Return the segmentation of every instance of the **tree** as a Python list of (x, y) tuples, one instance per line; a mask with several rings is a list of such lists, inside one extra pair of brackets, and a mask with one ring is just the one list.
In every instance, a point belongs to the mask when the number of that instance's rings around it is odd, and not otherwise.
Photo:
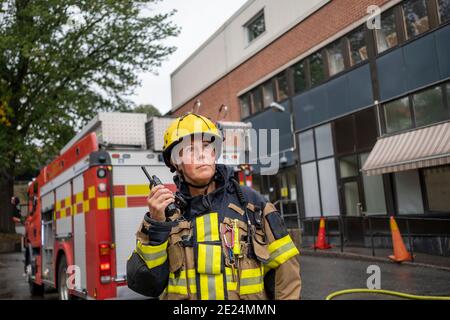
[(60, 148), (98, 111), (121, 111), (132, 110), (133, 104), (128, 98), (139, 84), (138, 73), (147, 71), (155, 72), (162, 61), (176, 49), (168, 44), (167, 39), (178, 35), (179, 29), (169, 20), (175, 11), (155, 15), (149, 8), (161, 0), (94, 0), (0, 0), (0, 193), (0, 232), (9, 232), (13, 230), (9, 215), (11, 208), (9, 200), (13, 192), (14, 176), (42, 166), (55, 156)]
[(143, 113), (147, 114), (147, 118), (153, 117), (156, 116), (161, 116), (161, 114), (159, 110), (157, 108), (150, 104), (142, 104), (138, 106), (133, 110), (136, 113)]

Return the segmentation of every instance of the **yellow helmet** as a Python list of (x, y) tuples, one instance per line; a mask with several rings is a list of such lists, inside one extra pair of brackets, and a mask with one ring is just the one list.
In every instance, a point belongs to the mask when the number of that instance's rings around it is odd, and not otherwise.
[(212, 121), (205, 117), (194, 113), (187, 113), (187, 114), (174, 120), (166, 130), (164, 135), (163, 156), (166, 165), (173, 170), (176, 170), (171, 162), (171, 153), (174, 146), (180, 142), (185, 137), (199, 134), (209, 138), (217, 144), (216, 147), (216, 155), (218, 156), (221, 149), (222, 136), (219, 129)]

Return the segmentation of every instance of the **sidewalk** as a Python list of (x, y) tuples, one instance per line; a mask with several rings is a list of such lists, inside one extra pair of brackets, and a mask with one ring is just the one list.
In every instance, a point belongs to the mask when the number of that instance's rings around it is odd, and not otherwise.
[[(350, 259), (374, 261), (395, 263), (387, 257), (392, 254), (392, 249), (387, 249), (375, 248), (375, 256), (372, 256), (372, 248), (352, 247), (345, 247), (343, 252), (340, 251), (340, 246), (325, 250), (318, 250), (314, 251), (314, 249), (310, 247), (302, 247), (300, 250), (301, 255), (310, 256), (319, 256), (334, 257), (344, 259)], [(403, 262), (402, 264), (406, 265), (438, 269), (450, 272), (450, 257), (437, 256), (414, 252), (415, 257), (413, 262)]]

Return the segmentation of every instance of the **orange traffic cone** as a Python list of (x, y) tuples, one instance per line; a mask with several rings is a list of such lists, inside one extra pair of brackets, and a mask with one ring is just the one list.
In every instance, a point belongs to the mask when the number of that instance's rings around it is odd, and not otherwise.
[(327, 243), (326, 239), (325, 222), (325, 218), (321, 217), (320, 220), (319, 229), (317, 238), (316, 242), (314, 246), (315, 249), (328, 249), (332, 247)]
[(407, 250), (404, 243), (397, 224), (393, 216), (391, 216), (390, 219), (390, 226), (392, 237), (394, 255), (390, 255), (389, 258), (395, 262), (412, 261), (412, 257), (411, 255)]

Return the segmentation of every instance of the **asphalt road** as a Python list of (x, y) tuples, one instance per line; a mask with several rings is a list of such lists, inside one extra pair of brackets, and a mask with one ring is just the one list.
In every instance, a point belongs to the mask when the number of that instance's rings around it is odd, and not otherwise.
[[(382, 289), (401, 291), (413, 294), (424, 295), (441, 295), (450, 296), (450, 272), (428, 268), (385, 263), (323, 257), (301, 256), (302, 294), (302, 299), (323, 299), (329, 294), (334, 291), (352, 288), (366, 288), (366, 280), (371, 275), (366, 273), (369, 265), (377, 265), (380, 269), (380, 281)], [(0, 299), (31, 299), (28, 290), (28, 285), (23, 274), (22, 254), (18, 253), (11, 254), (0, 254)], [(354, 294), (340, 297), (338, 299), (395, 299), (394, 297), (362, 294)], [(44, 299), (57, 299), (56, 292), (46, 292)]]

